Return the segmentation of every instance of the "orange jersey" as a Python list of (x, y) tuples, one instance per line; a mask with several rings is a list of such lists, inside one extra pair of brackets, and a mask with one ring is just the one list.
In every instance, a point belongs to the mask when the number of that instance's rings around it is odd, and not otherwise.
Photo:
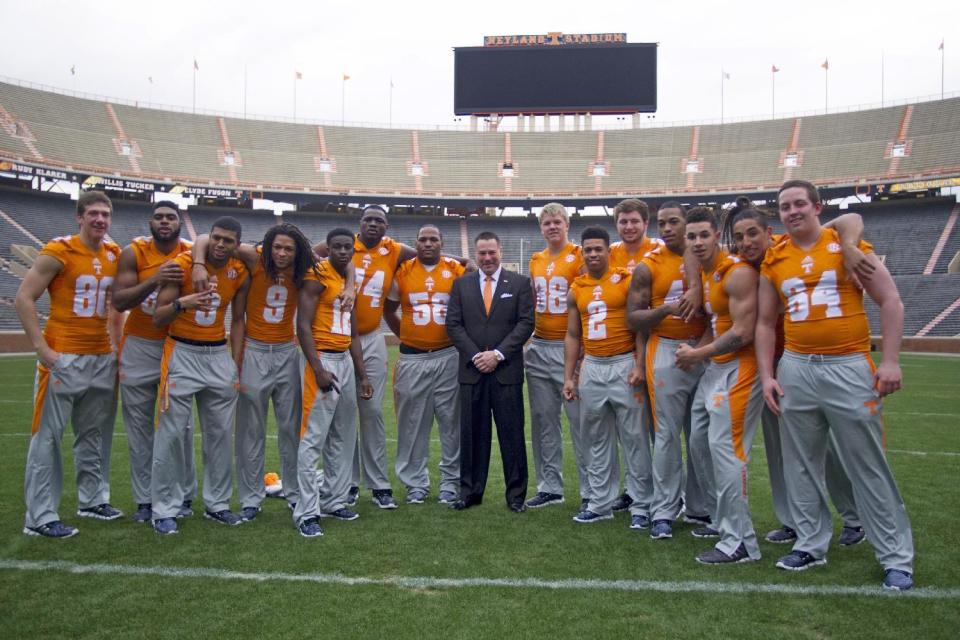
[[(651, 274), (650, 301), (650, 308), (656, 308), (665, 304), (671, 305), (679, 302), (687, 288), (687, 282), (684, 272), (684, 258), (663, 245), (654, 248), (640, 261), (646, 265)], [(700, 337), (705, 330), (706, 320), (699, 316), (687, 323), (679, 316), (668, 316), (652, 329), (652, 334), (675, 340), (686, 340)]]
[(630, 272), (620, 268), (611, 268), (599, 281), (588, 274), (580, 275), (575, 279), (571, 288), (580, 315), (583, 345), (586, 354), (603, 357), (617, 355), (635, 350), (635, 335), (629, 328), (627, 321), (627, 300), (631, 278)]
[(324, 288), (319, 297), (312, 325), (312, 336), (317, 350), (345, 351), (351, 344), (351, 311), (342, 311), (339, 297), (345, 285), (345, 280), (328, 261), (324, 260), (318, 264), (318, 268), (307, 273), (305, 281), (318, 281)]
[(583, 263), (581, 247), (569, 242), (557, 255), (551, 255), (549, 247), (540, 252), (533, 254), (529, 263), (529, 273), (535, 289), (535, 336), (547, 340), (562, 340), (566, 334), (567, 322), (567, 294), (571, 283), (580, 273)]
[(401, 244), (386, 236), (373, 249), (368, 249), (357, 236), (355, 240), (355, 250), (353, 261), (358, 288), (354, 310), (360, 336), (369, 333), (379, 328), (382, 318), (384, 297), (389, 291), (396, 271), (401, 251)]
[(45, 326), (43, 334), (48, 345), (56, 351), (77, 354), (98, 354), (111, 352), (111, 347), (107, 327), (107, 294), (117, 273), (120, 247), (112, 242), (104, 242), (96, 253), (83, 243), (79, 235), (54, 238), (43, 247), (39, 254), (52, 257), (64, 266), (48, 285), (50, 300), (50, 316)]
[[(191, 249), (192, 243), (186, 240), (180, 239), (176, 248), (168, 254), (163, 254), (157, 249), (155, 241), (149, 237), (138, 237), (131, 242), (130, 246), (135, 255), (139, 282), (152, 277), (164, 263), (175, 258), (182, 253)], [(155, 311), (157, 297), (161, 287), (157, 287), (153, 292), (138, 305), (131, 309), (124, 326), (124, 335), (131, 335), (145, 339), (158, 340), (165, 338), (168, 332), (167, 327), (157, 328), (153, 323), (153, 316)]]
[(448, 304), (453, 281), (465, 272), (465, 268), (456, 261), (442, 256), (439, 263), (429, 270), (417, 259), (408, 260), (402, 263), (394, 276), (401, 308), (400, 342), (419, 350), (433, 350), (449, 347), (452, 343), (446, 333), (445, 323)]
[[(839, 236), (835, 230), (824, 228), (815, 245), (808, 250), (801, 249), (789, 239), (769, 249), (761, 268), (761, 274), (769, 280), (777, 291), (784, 310), (785, 348), (796, 353), (831, 355), (840, 355), (854, 353), (870, 353), (870, 330), (864, 308), (862, 291), (847, 277), (843, 261)], [(872, 252), (872, 245), (861, 240), (860, 249), (865, 252)]]
[[(268, 279), (262, 260), (258, 260), (251, 275), (251, 282), (248, 294), (245, 314), (246, 322), (246, 335), (252, 339), (267, 343), (274, 344), (293, 341), (295, 335), (294, 326), (294, 318), (297, 306), (298, 291), (294, 284), (292, 266), (280, 271), (275, 281)], [(262, 256), (262, 246), (256, 249)]]
[[(224, 266), (217, 268), (208, 263), (205, 265), (210, 281), (215, 284), (215, 291), (210, 310), (185, 310), (179, 313), (169, 327), (169, 335), (198, 341), (211, 342), (225, 339), (224, 318), (230, 303), (246, 280), (248, 272), (244, 264), (239, 258), (230, 257)], [(184, 276), (180, 286), (181, 292), (180, 297), (194, 293), (191, 276), (193, 262), (191, 254), (183, 253), (174, 260), (183, 268)]]
[(610, 245), (610, 251), (609, 264), (611, 269), (618, 268), (626, 269), (632, 273), (633, 270), (648, 252), (659, 246), (663, 245), (663, 240), (646, 237), (644, 237), (639, 250), (634, 253), (629, 253), (623, 242), (615, 242)]
[[(701, 270), (701, 276), (704, 300), (704, 306), (710, 317), (714, 340), (718, 338), (731, 328), (733, 323), (729, 307), (729, 296), (725, 289), (726, 282), (730, 274), (741, 268), (750, 268), (749, 264), (723, 250), (719, 251), (714, 268), (708, 272)], [(719, 363), (729, 362), (739, 357), (754, 357), (754, 347), (752, 343), (734, 352), (711, 357), (713, 361)]]

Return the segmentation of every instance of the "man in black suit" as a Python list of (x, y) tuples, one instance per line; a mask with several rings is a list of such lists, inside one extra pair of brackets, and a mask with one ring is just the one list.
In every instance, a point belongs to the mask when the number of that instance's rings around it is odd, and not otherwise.
[(466, 274), (455, 281), (451, 291), (446, 320), (447, 333), (459, 352), (460, 412), (461, 437), (460, 454), (460, 498), (451, 508), (462, 510), (481, 503), (488, 474), (491, 443), (491, 414), (496, 423), (505, 477), (507, 506), (514, 512), (523, 512), (528, 480), (524, 433), (523, 379), (523, 346), (532, 333), (534, 324), (534, 310), (531, 283), (527, 277), (501, 268), (502, 252), (498, 236), (492, 232), (482, 232), (476, 237), (475, 247), (478, 272)]

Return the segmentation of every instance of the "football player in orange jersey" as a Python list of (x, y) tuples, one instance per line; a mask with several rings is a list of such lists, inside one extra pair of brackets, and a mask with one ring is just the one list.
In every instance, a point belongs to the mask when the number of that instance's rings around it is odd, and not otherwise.
[(687, 242), (701, 266), (701, 282), (704, 294), (704, 308), (710, 315), (710, 327), (697, 346), (682, 344), (676, 350), (677, 366), (689, 370), (710, 358), (697, 390), (692, 411), (691, 453), (704, 473), (703, 483), (708, 493), (716, 496), (713, 526), (693, 530), (694, 537), (720, 537), (714, 548), (697, 556), (695, 560), (706, 565), (758, 561), (760, 554), (747, 499), (747, 470), (753, 438), (762, 408), (762, 397), (752, 343), (756, 317), (757, 273), (738, 257), (731, 256), (720, 247), (720, 234), (715, 216), (709, 208), (697, 207), (688, 212), (686, 219)]
[(396, 475), (407, 489), (406, 503), (422, 504), (430, 490), (428, 466), (431, 426), (436, 417), (441, 444), (439, 504), (452, 504), (457, 498), (460, 478), (459, 451), (460, 439), (459, 416), (458, 354), (446, 332), (446, 313), (453, 281), (464, 273), (464, 269), (457, 261), (441, 256), (443, 241), (441, 232), (435, 225), (425, 225), (417, 232), (417, 258), (403, 262), (397, 272), (385, 306), (385, 320), (400, 340), (400, 354), (394, 369), (394, 398), (398, 428)]
[[(355, 416), (358, 398), (368, 400), (374, 392), (364, 368), (364, 359), (351, 311), (343, 306), (340, 296), (346, 284), (346, 275), (354, 250), (354, 237), (348, 229), (336, 228), (328, 233), (326, 241), (329, 257), (308, 273), (299, 294), (297, 324), (298, 339), (306, 361), (303, 377), (303, 407), (297, 459), (299, 499), (293, 513), (294, 522), (302, 536), (310, 538), (324, 535), (318, 519), (323, 515), (342, 520), (354, 520), (360, 516), (348, 508), (346, 500), (351, 477), (350, 470), (357, 441)], [(316, 466), (322, 454), (325, 475), (321, 487), (316, 481)]]
[[(779, 214), (789, 238), (768, 251), (762, 266), (757, 343), (764, 397), (769, 407), (781, 416), (784, 469), (791, 514), (796, 524), (797, 540), (791, 553), (777, 561), (778, 568), (797, 571), (824, 564), (832, 532), (830, 512), (822, 491), (827, 441), (833, 436), (841, 462), (852, 483), (856, 504), (866, 534), (885, 573), (882, 586), (898, 591), (912, 588), (914, 551), (911, 525), (885, 456), (881, 398), (900, 389), (902, 376), (898, 361), (903, 325), (903, 306), (893, 279), (866, 242), (859, 245), (875, 269), (868, 279), (862, 278), (863, 287), (880, 308), (883, 355), (878, 368), (870, 357), (870, 328), (864, 311), (862, 291), (844, 270), (839, 234), (820, 225), (822, 206), (816, 186), (804, 181), (787, 181), (778, 193)], [(775, 373), (773, 368), (778, 307), (784, 307), (785, 350)]]
[[(78, 516), (106, 520), (117, 520), (123, 514), (109, 504), (109, 463), (116, 408), (116, 345), (119, 341), (122, 317), (107, 307), (121, 248), (106, 239), (112, 216), (112, 202), (103, 192), (89, 190), (78, 197), (76, 219), (80, 231), (75, 235), (55, 238), (44, 246), (16, 293), (15, 306), (26, 334), (38, 356), (31, 438), (27, 456), (24, 490), (26, 509), (24, 535), (64, 538), (74, 536), (79, 530), (63, 523), (58, 514), (63, 482), (61, 443), (66, 423), (72, 421), (75, 437), (73, 449), (78, 493)], [(50, 297), (50, 316), (42, 333), (35, 302), (47, 291)]]
[[(579, 397), (581, 410), (581, 433), (588, 452), (587, 471), (590, 487), (588, 504), (573, 517), (574, 522), (587, 524), (613, 518), (613, 505), (618, 500), (619, 472), (617, 439), (623, 450), (626, 490), (633, 495), (640, 495), (640, 479), (652, 476), (649, 437), (642, 427), (641, 414), (644, 410), (643, 393), (643, 355), (638, 350), (638, 338), (627, 323), (627, 301), (630, 284), (630, 272), (622, 268), (611, 268), (609, 262), (610, 246), (608, 233), (600, 227), (587, 227), (581, 234), (582, 251), (587, 272), (575, 278), (568, 294), (568, 323), (565, 337), (564, 382), (563, 395), (568, 401)], [(584, 355), (577, 384), (574, 377), (582, 348)]]
[[(201, 429), (204, 467), (202, 490), (206, 518), (225, 525), (238, 525), (242, 519), (230, 509), (232, 489), (232, 429), (237, 400), (238, 372), (226, 341), (225, 313), (232, 302), (234, 331), (243, 318), (242, 310), (249, 285), (247, 269), (234, 255), (241, 236), (241, 224), (232, 217), (222, 217), (213, 222), (208, 249), (202, 258), (195, 259), (186, 251), (174, 260), (184, 271), (181, 281), (165, 284), (158, 295), (154, 318), (155, 327), (170, 327), (161, 363), (160, 412), (155, 436), (151, 490), (154, 531), (164, 535), (177, 533), (176, 518), (187, 490), (183, 438), (189, 437), (193, 403), (196, 398)], [(202, 264), (208, 272), (210, 284), (206, 290), (194, 292), (191, 274), (193, 264)]]
[[(138, 507), (132, 519), (139, 522), (150, 522), (152, 518), (151, 503), (151, 479), (156, 405), (164, 340), (167, 334), (166, 328), (156, 328), (152, 321), (159, 290), (167, 283), (179, 283), (183, 276), (182, 268), (172, 260), (191, 247), (191, 243), (181, 238), (181, 221), (177, 204), (161, 200), (154, 205), (149, 224), (150, 237), (138, 237), (120, 253), (118, 272), (111, 298), (114, 308), (120, 312), (131, 311), (125, 323), (119, 366), (121, 404), (130, 457), (130, 469), (133, 498)], [(183, 440), (186, 465), (186, 491), (180, 516), (192, 514), (191, 502), (197, 492), (192, 436)]]
[(580, 436), (578, 400), (567, 401), (562, 397), (563, 379), (564, 338), (567, 325), (567, 294), (571, 283), (584, 269), (580, 247), (568, 240), (569, 220), (566, 209), (560, 203), (549, 203), (541, 210), (539, 223), (548, 247), (530, 257), (529, 274), (533, 283), (535, 300), (535, 324), (534, 335), (525, 353), (525, 360), (531, 421), (532, 448), (538, 492), (527, 501), (527, 507), (533, 508), (562, 503), (564, 499), (562, 468), (563, 448), (561, 417), (561, 403), (567, 415), (578, 473), (581, 507), (585, 509), (590, 485), (586, 473), (586, 453)]

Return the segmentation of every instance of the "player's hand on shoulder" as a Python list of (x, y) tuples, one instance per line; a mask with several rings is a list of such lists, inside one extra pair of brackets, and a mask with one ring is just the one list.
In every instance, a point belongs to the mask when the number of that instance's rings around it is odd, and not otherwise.
[(342, 311), (350, 311), (353, 309), (356, 299), (356, 290), (345, 286), (341, 293), (338, 297), (340, 301)]
[(885, 396), (893, 393), (901, 389), (902, 385), (902, 373), (899, 364), (882, 362), (877, 369), (876, 378), (876, 389), (881, 396)]
[(876, 267), (862, 250), (856, 245), (844, 243), (842, 246), (842, 254), (845, 268), (848, 276), (858, 288), (863, 288), (861, 283), (870, 281)]

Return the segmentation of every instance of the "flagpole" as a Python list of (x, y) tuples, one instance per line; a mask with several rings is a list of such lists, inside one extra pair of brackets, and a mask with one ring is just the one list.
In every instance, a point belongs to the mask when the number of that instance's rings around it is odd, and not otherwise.
[(247, 116), (247, 102), (248, 72), (248, 64), (245, 64), (244, 69), (243, 99), (243, 116), (245, 120)]
[(342, 75), (341, 92), (341, 125), (343, 126), (345, 123), (345, 88), (346, 78), (345, 74)]
[(776, 71), (774, 71), (774, 67), (771, 67), (771, 118), (775, 117), (775, 81)]
[(192, 106), (192, 110), (195, 115), (196, 112), (196, 97), (197, 77), (198, 65), (195, 57), (194, 59), (193, 72), (193, 83)]
[(293, 119), (296, 120), (296, 116), (297, 110), (296, 108), (297, 104), (297, 78), (296, 71), (294, 77), (293, 100)]
[(885, 100), (885, 75), (884, 52), (885, 51), (881, 50), (881, 107), (883, 107)]
[(721, 116), (720, 121), (722, 125), (724, 118), (724, 92), (725, 72), (723, 68), (721, 68)]
[(392, 127), (392, 106), (393, 84), (392, 75), (390, 78), (389, 102), (388, 113), (388, 122)]
[(940, 47), (941, 55), (941, 99), (944, 99), (944, 80), (945, 60), (944, 39), (942, 39)]

